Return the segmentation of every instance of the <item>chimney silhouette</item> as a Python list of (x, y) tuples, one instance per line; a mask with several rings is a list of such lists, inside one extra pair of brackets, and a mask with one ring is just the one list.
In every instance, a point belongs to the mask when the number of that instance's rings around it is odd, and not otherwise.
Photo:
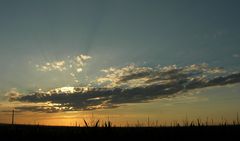
[(12, 125), (14, 125), (14, 108), (12, 111)]

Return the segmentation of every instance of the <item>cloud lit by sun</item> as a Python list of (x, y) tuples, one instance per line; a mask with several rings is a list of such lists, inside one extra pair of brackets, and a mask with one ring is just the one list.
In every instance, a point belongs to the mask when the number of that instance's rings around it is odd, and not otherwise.
[[(93, 112), (105, 113), (112, 112), (121, 116), (131, 113), (145, 115), (150, 114), (160, 117), (166, 115), (170, 117), (178, 114), (180, 105), (164, 108), (165, 105), (173, 105), (172, 100), (183, 105), (182, 115), (192, 112), (197, 116), (210, 115), (218, 110), (217, 116), (228, 115), (230, 110), (234, 113), (240, 112), (240, 97), (239, 93), (240, 77), (240, 34), (239, 2), (235, 0), (231, 1), (225, 0), (210, 2), (201, 0), (197, 2), (190, 0), (183, 1), (175, 0), (171, 1), (153, 0), (117, 0), (60, 0), (40, 0), (36, 1), (28, 0), (5, 0), (0, 3), (0, 84), (0, 124), (2, 116), (1, 112), (13, 109), (20, 113), (28, 112), (33, 115), (37, 113), (46, 114), (45, 120), (52, 114), (61, 114)], [(194, 91), (205, 91), (198, 96)], [(182, 96), (188, 93), (192, 95)], [(191, 107), (188, 103), (192, 103)]]
[[(98, 77), (94, 80), (89, 81), (87, 84), (79, 86), (67, 86), (59, 87), (48, 90), (41, 90), (28, 94), (21, 95), (17, 91), (9, 92), (9, 100), (12, 102), (29, 103), (36, 103), (36, 105), (24, 106), (19, 106), (15, 108), (22, 111), (31, 111), (53, 112), (76, 111), (115, 108), (123, 104), (132, 103), (140, 103), (149, 101), (160, 98), (165, 98), (169, 96), (177, 96), (185, 92), (216, 86), (222, 86), (230, 84), (234, 84), (240, 82), (240, 73), (232, 72), (228, 72), (222, 68), (218, 67), (212, 67), (205, 63), (200, 64), (193, 64), (188, 66), (180, 67), (174, 65), (159, 67), (159, 64), (155, 67), (149, 67), (139, 66), (132, 64), (123, 67), (117, 68), (110, 67), (109, 69), (103, 69), (104, 75)], [(78, 67), (83, 67), (84, 65), (83, 60), (90, 59), (90, 57), (83, 57), (81, 56), (77, 59), (79, 63)], [(49, 103), (54, 105), (39, 105), (39, 103)]]
[(74, 80), (77, 84), (79, 81), (78, 74), (82, 72), (87, 61), (91, 59), (92, 57), (87, 55), (79, 54), (81, 55), (70, 57), (72, 56), (68, 56), (67, 59), (58, 61), (46, 62), (40, 65), (39, 64), (35, 65), (36, 70), (39, 71), (47, 73), (48, 72), (52, 72), (57, 71), (65, 73), (69, 73), (69, 74)]

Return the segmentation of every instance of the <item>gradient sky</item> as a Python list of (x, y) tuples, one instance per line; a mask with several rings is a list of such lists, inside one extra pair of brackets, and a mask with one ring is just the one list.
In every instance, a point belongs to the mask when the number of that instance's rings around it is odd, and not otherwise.
[[(187, 116), (194, 118), (208, 116), (217, 119), (224, 117), (230, 120), (235, 119), (240, 106), (239, 85), (240, 79), (239, 75), (240, 65), (240, 27), (239, 8), (240, 4), (238, 0), (143, 0), (20, 0), (0, 0), (0, 102), (1, 115), (0, 122), (9, 122), (9, 117), (5, 112), (13, 108), (20, 109), (18, 123), (30, 123), (39, 122), (45, 124), (51, 124), (51, 119), (58, 119), (55, 125), (64, 120), (64, 125), (68, 125), (84, 114), (88, 115), (92, 112), (101, 117), (112, 115), (116, 122), (134, 121), (146, 119), (148, 115), (155, 120), (161, 119), (165, 121), (180, 120)], [(114, 89), (120, 88), (128, 94), (134, 93), (132, 88), (141, 88), (142, 95), (140, 99), (122, 97), (112, 100), (111, 105), (101, 109), (95, 108), (90, 111), (81, 105), (74, 111), (67, 111), (52, 113), (47, 113), (43, 110), (34, 111), (27, 108), (22, 108), (24, 104), (30, 103), (47, 102), (40, 99), (35, 100), (25, 97), (40, 91), (46, 94), (51, 90), (62, 87), (68, 89), (75, 87), (91, 87), (101, 90), (101, 88)], [(163, 75), (162, 71), (177, 70), (177, 74), (167, 74), (165, 79), (172, 81), (174, 77), (180, 77), (178, 73), (183, 73), (182, 69), (186, 71), (189, 78), (187, 84), (184, 84), (184, 88), (176, 92), (166, 92), (168, 97), (160, 98), (162, 91), (149, 98), (152, 93), (145, 93), (145, 86), (154, 86), (161, 81), (145, 84), (139, 83), (144, 79), (152, 79)], [(186, 88), (185, 85), (192, 83), (192, 79), (204, 78), (204, 85)], [(143, 77), (142, 71), (150, 76)], [(41, 114), (41, 119), (37, 119), (37, 114)], [(31, 118), (22, 118), (29, 114)], [(218, 77), (227, 79), (219, 81)], [(8, 102), (10, 98), (16, 98), (12, 101)], [(93, 96), (88, 99), (99, 98)], [(197, 69), (203, 70), (196, 73)], [(105, 80), (103, 84), (99, 81)]]

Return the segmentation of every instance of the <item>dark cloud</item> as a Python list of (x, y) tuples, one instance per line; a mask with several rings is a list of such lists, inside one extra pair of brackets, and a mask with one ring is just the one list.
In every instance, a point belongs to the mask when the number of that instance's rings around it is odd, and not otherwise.
[(138, 72), (124, 76), (121, 78), (119, 82), (122, 83), (122, 82), (126, 82), (130, 80), (137, 79), (150, 76), (152, 72), (153, 71), (146, 71), (144, 72)]
[[(87, 110), (91, 110), (103, 108), (114, 108), (120, 106), (121, 104), (146, 102), (157, 98), (170, 96), (178, 93), (183, 91), (187, 91), (199, 88), (203, 88), (213, 86), (220, 86), (229, 84), (240, 83), (240, 73), (228, 74), (219, 68), (210, 68), (204, 64), (202, 65), (193, 65), (179, 68), (175, 66), (171, 66), (162, 68), (139, 68), (134, 67), (125, 69), (119, 69), (115, 71), (111, 71), (107, 73), (105, 77), (110, 83), (104, 88), (89, 88), (85, 91), (84, 88), (75, 88), (73, 93), (57, 91), (59, 92), (54, 91), (48, 92), (37, 92), (28, 95), (20, 96), (14, 99), (16, 101), (22, 102), (41, 103), (48, 102), (53, 105), (41, 106), (35, 106), (17, 107), (17, 109), (22, 110), (41, 112), (51, 112), (68, 111)], [(129, 86), (122, 88), (122, 85)], [(103, 76), (101, 79), (105, 80)]]
[(189, 79), (189, 80), (194, 79), (205, 79), (206, 75), (208, 78), (215, 76), (219, 74), (223, 74), (225, 72), (222, 68), (216, 67), (214, 67), (210, 68), (207, 64), (203, 64), (197, 65), (195, 64), (193, 65), (182, 67), (178, 67), (175, 65), (168, 66), (160, 68), (158, 67), (153, 68), (147, 67), (138, 67), (134, 65), (130, 65), (119, 69), (115, 69), (111, 68), (109, 70), (105, 70), (103, 71), (107, 73), (106, 76), (105, 76), (98, 78), (98, 83), (109, 84), (105, 87), (120, 87), (124, 88), (135, 87), (152, 85), (155, 83), (166, 83), (171, 81), (175, 81)]
[(234, 73), (236, 74), (231, 74), (227, 76), (223, 76), (217, 77), (213, 79), (208, 82), (208, 86), (222, 85), (231, 84), (237, 83), (240, 82), (240, 73)]

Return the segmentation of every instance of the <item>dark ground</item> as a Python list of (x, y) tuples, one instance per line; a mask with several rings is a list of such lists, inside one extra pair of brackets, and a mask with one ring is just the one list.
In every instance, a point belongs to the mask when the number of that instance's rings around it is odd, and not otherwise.
[(147, 139), (148, 141), (153, 140), (210, 140), (208, 139), (215, 140), (240, 140), (240, 125), (230, 126), (205, 126), (183, 127), (115, 127), (105, 128), (101, 127), (93, 128), (95, 127), (90, 128), (82, 127), (70, 127), (48, 126), (43, 126), (21, 125), (13, 125), (15, 126), (4, 124), (0, 124), (0, 140), (4, 139), (5, 140), (50, 140), (48, 139), (55, 140), (94, 140), (92, 139), (99, 140), (120, 140), (135, 139), (133, 140)]

